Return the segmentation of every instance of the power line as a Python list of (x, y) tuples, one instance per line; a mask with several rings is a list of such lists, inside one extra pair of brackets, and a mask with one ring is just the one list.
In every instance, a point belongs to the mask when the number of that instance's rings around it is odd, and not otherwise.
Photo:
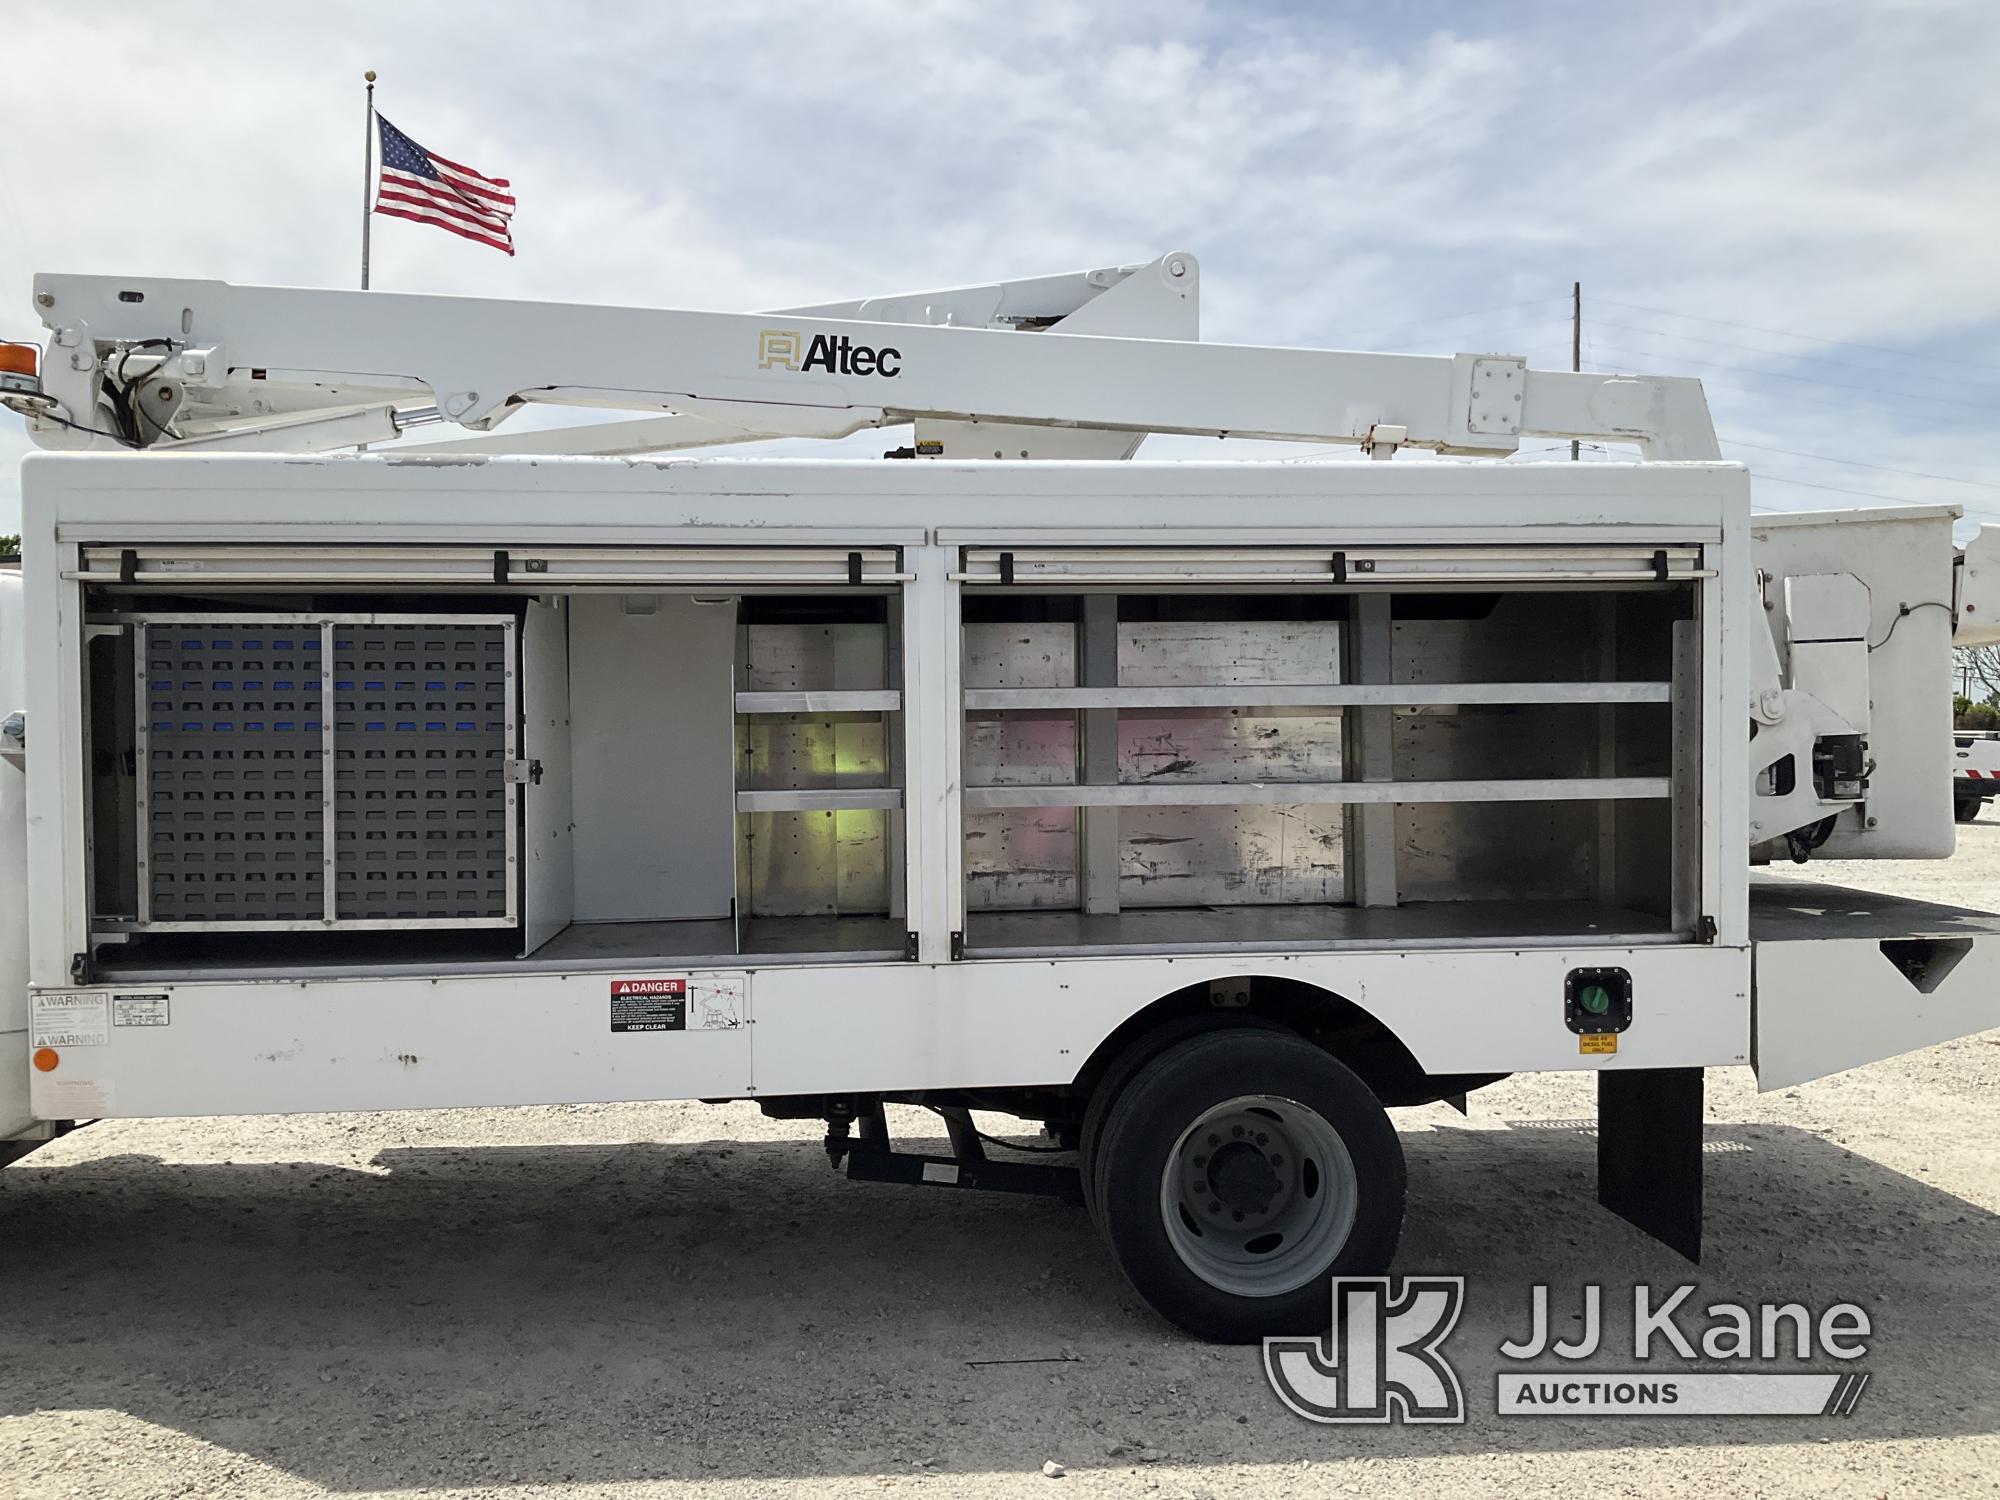
[[(1902, 413), (1885, 413), (1882, 408), (1868, 403), (1839, 400), (1793, 393), (1783, 393), (1782, 400), (1842, 410), (1869, 412), (1878, 416), (1889, 415), (1903, 417), (1909, 415)], [(1703, 376), (1701, 381), (1705, 387), (1713, 385), (1766, 399), (1779, 399), (1774, 393), (1713, 376)], [(1986, 425), (1968, 419), (1945, 416), (1932, 416), (1929, 425), (1956, 428), (1971, 428)]]
[(1721, 440), (1734, 446), (1833, 464), (1971, 486), (2000, 491), (2000, 483), (1991, 482), (1957, 476), (1948, 476), (1881, 465), (1765, 445), (1734, 438), (1725, 437)]
[[(1424, 336), (1415, 342), (1435, 343), (1463, 341), (1470, 335), (1496, 338), (1510, 334), (1531, 331), (1545, 330), (1558, 326), (1567, 327), (1566, 321), (1560, 325), (1545, 320), (1498, 329), (1472, 329), (1463, 331), (1459, 336), (1445, 333)], [(1378, 349), (1351, 351), (1354, 352), (1372, 352), (1401, 353), (1414, 352), (1407, 348), (1389, 349)]]
[[(1834, 494), (1853, 494), (1865, 500), (1886, 500), (1895, 506), (1928, 506), (1933, 500), (1914, 500), (1905, 494), (1883, 494), (1878, 490), (1851, 490), (1839, 484), (1815, 484), (1810, 480), (1789, 480), (1776, 475), (1751, 472), (1752, 484), (1795, 484), (1807, 490), (1829, 490)], [(1541, 448), (1524, 448), (1525, 454), (1559, 454), (1569, 447), (1563, 442), (1553, 442)], [(2000, 520), (2000, 513), (1969, 506), (1958, 506), (1967, 516), (1985, 516), (1991, 520)], [(1587, 442), (1583, 445), (1588, 451), (1616, 458), (1611, 449), (1598, 442)], [(1770, 510), (1770, 506), (1752, 505), (1752, 510)], [(1757, 444), (1747, 441), (1743, 448), (1756, 448)], [(1906, 474), (1907, 470), (1889, 470), (1894, 474)], [(1780, 448), (1771, 452), (1785, 452)]]
[(1982, 412), (2000, 419), (2000, 396), (1992, 404), (1958, 401), (1926, 394), (1880, 389), (1848, 382), (1834, 381), (1759, 369), (1736, 362), (1702, 359), (1683, 355), (1653, 351), (1635, 351), (1612, 346), (1601, 346), (1606, 352), (1641, 359), (1669, 359), (1681, 363), (1733, 371), (1756, 377), (1859, 392), (1887, 398), (1918, 401)]
[[(1753, 474), (1753, 481), (1789, 485), (1854, 496), (1877, 499), (1900, 505), (1919, 506), (1943, 503), (1913, 499), (1907, 497), (1761, 474)], [(1962, 513), (1971, 516), (1981, 516), (2000, 520), (2000, 512), (1960, 506)]]
[[(1869, 403), (1840, 400), (1787, 392), (1782, 399), (1791, 402), (1839, 409), (1872, 412), (1882, 416), (1882, 408)], [(1774, 393), (1714, 376), (1702, 376), (1703, 386), (1716, 386), (1774, 400)], [(1992, 425), (1944, 415), (1931, 415), (1929, 425), (1952, 427), (1975, 427)], [(1754, 379), (1761, 372), (1742, 370)], [(1896, 413), (1900, 418), (1909, 414)], [(1617, 373), (1610, 370), (1598, 373)]]
[[(1821, 356), (1672, 332), (1595, 318), (1592, 326), (1607, 327), (1646, 334), (1655, 337), (1755, 352), (1789, 360), (1824, 364), (1903, 379), (1920, 379), (1947, 384), (1962, 383), (1962, 377), (1930, 374), (1926, 372), (1894, 370), (1879, 366)], [(2000, 400), (2000, 393), (1996, 393), (1996, 400)]]
[(1918, 359), (2000, 371), (2000, 365), (1954, 357), (1922, 354), (1911, 351), (1765, 327), (1683, 313), (1600, 297), (1593, 300), (1619, 307), (1721, 326), (1820, 343), (1861, 349), (1909, 359)]
[(1433, 323), (1486, 317), (1501, 313), (1568, 300), (1560, 297), (1550, 297), (1496, 307), (1411, 320), (1359, 329), (1350, 329), (1333, 334), (1328, 337), (1359, 337), (1381, 332)]
[[(1883, 501), (1904, 506), (1921, 506), (1938, 503), (1880, 492), (1868, 491), (1776, 476), (1752, 471), (1753, 486), (1758, 483), (1785, 484)], [(2000, 512), (1959, 505), (1965, 516), (1978, 516), (2000, 521)], [(1525, 455), (1566, 451), (1569, 445), (1557, 443), (1521, 451)], [(1582, 449), (1616, 458), (1609, 448), (1602, 444), (1582, 443)], [(1907, 473), (1913, 471), (1891, 470), (1889, 472)], [(1747, 447), (1759, 447), (1763, 445), (1740, 444)], [(1783, 452), (1789, 450), (1769, 450)]]

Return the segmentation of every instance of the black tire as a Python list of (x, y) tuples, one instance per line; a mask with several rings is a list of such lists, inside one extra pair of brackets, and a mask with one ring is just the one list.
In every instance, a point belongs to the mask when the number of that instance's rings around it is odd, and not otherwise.
[[(1134, 1288), (1160, 1315), (1203, 1340), (1241, 1344), (1269, 1335), (1317, 1333), (1329, 1325), (1331, 1276), (1378, 1274), (1387, 1269), (1400, 1238), (1407, 1172), (1399, 1139), (1385, 1111), (1362, 1079), (1330, 1055), (1295, 1035), (1277, 1031), (1232, 1029), (1180, 1041), (1146, 1061), (1113, 1101), (1093, 1148), (1095, 1215), (1115, 1259)], [(1297, 1280), (1252, 1294), (1216, 1284), (1177, 1250), (1163, 1191), (1183, 1138), (1208, 1112), (1257, 1095), (1301, 1105), (1335, 1134), (1351, 1168), (1352, 1221), (1344, 1236), (1291, 1268)]]
[(1983, 805), (1984, 798), (1973, 797), (1955, 799), (1954, 811), (1955, 819), (1959, 824), (1970, 823), (1976, 820)]
[(1276, 1023), (1255, 1015), (1209, 1013), (1176, 1018), (1141, 1036), (1114, 1058), (1093, 1087), (1082, 1123), (1078, 1146), (1080, 1187), (1085, 1207), (1094, 1223), (1098, 1222), (1095, 1185), (1096, 1145), (1112, 1105), (1128, 1083), (1147, 1064), (1170, 1047), (1189, 1038), (1232, 1028), (1280, 1029)]

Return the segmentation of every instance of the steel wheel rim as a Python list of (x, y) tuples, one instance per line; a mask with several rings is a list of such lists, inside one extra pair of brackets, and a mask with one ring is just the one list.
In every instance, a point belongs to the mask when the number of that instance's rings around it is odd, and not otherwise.
[(1338, 1131), (1315, 1110), (1294, 1100), (1270, 1095), (1243, 1095), (1217, 1104), (1199, 1116), (1177, 1140), (1161, 1175), (1160, 1210), (1170, 1243), (1184, 1264), (1206, 1283), (1232, 1296), (1282, 1296), (1320, 1277), (1353, 1231), (1358, 1209), (1358, 1178), (1351, 1156)]

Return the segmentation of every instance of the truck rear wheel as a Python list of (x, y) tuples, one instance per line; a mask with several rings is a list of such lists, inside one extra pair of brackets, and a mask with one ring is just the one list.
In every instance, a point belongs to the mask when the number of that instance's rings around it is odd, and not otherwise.
[(1080, 1187), (1086, 1209), (1095, 1223), (1098, 1219), (1094, 1165), (1098, 1158), (1097, 1143), (1102, 1134), (1103, 1125), (1127, 1084), (1155, 1058), (1182, 1040), (1212, 1034), (1222, 1027), (1244, 1027), (1275, 1031), (1283, 1030), (1273, 1021), (1239, 1012), (1220, 1017), (1211, 1014), (1180, 1017), (1142, 1036), (1120, 1053), (1097, 1080), (1081, 1125), (1079, 1140)]
[(1358, 1076), (1322, 1050), (1294, 1036), (1267, 1030), (1230, 1030), (1181, 1041), (1149, 1060), (1125, 1086), (1105, 1117), (1089, 1163), (1096, 1217), (1116, 1261), (1135, 1289), (1163, 1316), (1202, 1339), (1243, 1343), (1267, 1335), (1319, 1331), (1328, 1323), (1330, 1276), (1379, 1273), (1390, 1263), (1401, 1231), (1406, 1172), (1399, 1140), (1383, 1108)]
[(1955, 799), (1954, 808), (1955, 820), (1960, 823), (1970, 823), (1978, 817), (1984, 799), (1977, 797), (1960, 797)]

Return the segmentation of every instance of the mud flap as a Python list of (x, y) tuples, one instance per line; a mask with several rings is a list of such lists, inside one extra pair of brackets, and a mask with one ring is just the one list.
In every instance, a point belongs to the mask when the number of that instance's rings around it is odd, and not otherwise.
[(1598, 1199), (1601, 1204), (1694, 1263), (1699, 1263), (1703, 1213), (1702, 1150), (1703, 1072), (1700, 1068), (1605, 1070), (1598, 1074)]

